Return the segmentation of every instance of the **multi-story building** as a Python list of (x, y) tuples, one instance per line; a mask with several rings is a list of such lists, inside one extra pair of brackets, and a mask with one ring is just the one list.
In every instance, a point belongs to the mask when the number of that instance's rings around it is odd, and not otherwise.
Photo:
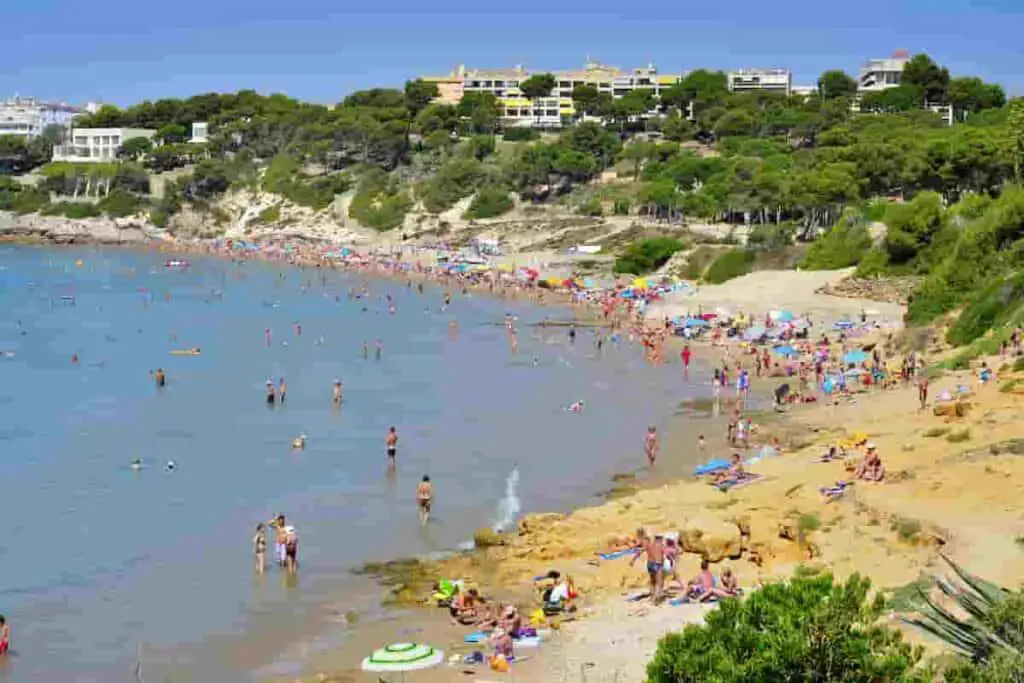
[(121, 145), (128, 140), (141, 137), (152, 139), (156, 135), (156, 130), (128, 128), (73, 128), (68, 135), (66, 144), (55, 146), (53, 152), (53, 161), (58, 162), (88, 163), (109, 162), (116, 160), (118, 151)]
[(49, 126), (55, 125), (65, 128), (69, 127), (74, 116), (86, 112), (85, 108), (77, 107), (61, 102), (47, 102), (17, 96), (0, 102), (0, 135), (13, 135), (34, 138)]
[(911, 56), (907, 50), (896, 50), (890, 58), (870, 59), (861, 66), (858, 82), (858, 90), (864, 92), (879, 91), (898, 86), (900, 82), (903, 69)]
[(532, 75), (549, 72), (541, 71), (528, 71), (520, 65), (510, 69), (491, 70), (458, 68), (448, 76), (423, 79), (438, 84), (440, 102), (457, 103), (466, 92), (490, 92), (497, 98), (501, 117), (505, 125), (559, 127), (565, 119), (577, 117), (572, 95), (573, 90), (580, 85), (594, 85), (600, 93), (607, 93), (614, 98), (620, 98), (632, 91), (646, 89), (657, 95), (664, 89), (678, 82), (682, 76), (678, 74), (659, 74), (654, 65), (624, 71), (612, 66), (589, 62), (580, 70), (558, 71), (550, 72), (555, 78), (555, 86), (549, 96), (532, 101), (522, 95), (519, 85)]
[(772, 69), (764, 69), (754, 68), (730, 71), (727, 75), (727, 85), (729, 90), (733, 92), (750, 92), (761, 91), (776, 92), (790, 96), (792, 89), (792, 74), (790, 70), (778, 68)]

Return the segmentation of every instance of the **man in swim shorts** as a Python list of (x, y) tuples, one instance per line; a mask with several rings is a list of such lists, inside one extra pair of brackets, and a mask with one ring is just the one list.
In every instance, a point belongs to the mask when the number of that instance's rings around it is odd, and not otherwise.
[(395, 469), (396, 463), (397, 448), (398, 438), (395, 426), (391, 426), (385, 438), (386, 453), (388, 464), (388, 468), (392, 470)]
[(8, 655), (10, 647), (10, 628), (6, 621), (6, 618), (2, 615), (0, 615), (0, 656), (4, 656)]
[(645, 530), (639, 537), (641, 552), (635, 555), (630, 562), (631, 567), (641, 556), (646, 555), (646, 566), (649, 578), (650, 596), (652, 602), (657, 603), (660, 598), (665, 568), (665, 547), (663, 537), (657, 533), (652, 539)]

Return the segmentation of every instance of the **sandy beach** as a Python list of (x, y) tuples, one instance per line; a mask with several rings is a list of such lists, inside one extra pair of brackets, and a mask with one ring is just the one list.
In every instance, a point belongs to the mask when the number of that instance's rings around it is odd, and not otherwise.
[[(785, 414), (759, 413), (756, 444), (778, 438), (784, 451), (747, 468), (761, 476), (759, 482), (724, 493), (683, 473), (692, 459), (693, 417), (679, 416), (665, 445), (664, 479), (672, 479), (572, 513), (528, 515), (502, 544), (452, 558), (430, 568), (438, 577), (463, 578), (498, 598), (530, 605), (532, 578), (554, 568), (572, 576), (582, 595), (579, 612), (517, 670), (523, 680), (582, 681), (640, 681), (660, 636), (701, 619), (709, 606), (635, 603), (626, 598), (643, 592), (647, 578), (641, 566), (629, 567), (629, 559), (599, 560), (597, 554), (638, 527), (679, 532), (684, 548), (677, 571), (685, 579), (696, 574), (701, 557), (709, 557), (716, 574), (730, 566), (746, 591), (789, 576), (801, 565), (823, 568), (842, 578), (856, 572), (870, 577), (877, 590), (894, 591), (940, 568), (936, 561), (940, 550), (972, 572), (1003, 585), (1014, 586), (1024, 569), (1024, 557), (1016, 540), (1024, 530), (1019, 507), (1024, 470), (1018, 421), (1024, 416), (1024, 404), (1018, 394), (998, 389), (1012, 375), (1012, 358), (987, 358), (989, 366), (1000, 369), (998, 379), (982, 386), (971, 371), (952, 372), (932, 381), (928, 408), (919, 410), (917, 388), (911, 383), (857, 393), (840, 401), (788, 408)], [(898, 322), (899, 306), (824, 296), (813, 291), (843, 274), (760, 273), (722, 288), (703, 287), (695, 297), (655, 305), (650, 315), (675, 314), (696, 302), (753, 311), (785, 306), (827, 320), (855, 316), (868, 306), (880, 320)], [(853, 478), (853, 469), (863, 456), (865, 438), (876, 444), (887, 472), (884, 483), (858, 481), (836, 500), (824, 497), (818, 489)], [(816, 461), (823, 451), (858, 434), (859, 445), (850, 444), (845, 459), (824, 463)], [(345, 670), (352, 664), (339, 652), (318, 662), (320, 671)], [(729, 454), (721, 433), (709, 435), (708, 456)], [(961, 411), (944, 409), (957, 401), (935, 401), (935, 397), (967, 389)], [(465, 679), (449, 669), (435, 672), (433, 680)], [(481, 671), (472, 680), (520, 680)], [(907, 637), (934, 649), (936, 645), (910, 630)], [(447, 643), (457, 643), (460, 630), (447, 631)], [(759, 386), (769, 388), (782, 380), (766, 379)]]

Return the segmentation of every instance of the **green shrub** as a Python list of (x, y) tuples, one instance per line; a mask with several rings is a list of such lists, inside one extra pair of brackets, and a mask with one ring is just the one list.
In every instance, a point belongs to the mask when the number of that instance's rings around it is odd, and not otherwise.
[(477, 160), (470, 158), (456, 158), (445, 164), (428, 180), (420, 186), (419, 193), (425, 208), (430, 212), (436, 214), (451, 208), (460, 200), (472, 194), (483, 178), (483, 167)]
[(947, 333), (947, 342), (956, 345), (967, 344), (981, 336), (1001, 322), (1006, 322), (1008, 317), (1019, 312), (1024, 300), (1024, 273), (1020, 273), (1004, 280), (1000, 278), (972, 295), (969, 301)]
[(539, 137), (539, 133), (531, 127), (511, 127), (504, 130), (503, 135), (503, 139), (510, 142), (524, 142), (537, 140)]
[(961, 430), (949, 433), (946, 438), (950, 443), (959, 443), (967, 441), (971, 439), (971, 432), (969, 428), (966, 428)]
[(0, 190), (0, 210), (10, 211), (22, 215), (41, 211), (49, 205), (49, 194), (44, 191), (31, 188), (12, 189)]
[(891, 529), (896, 532), (900, 540), (906, 543), (912, 543), (917, 541), (922, 531), (922, 525), (918, 520), (900, 517), (892, 521)]
[(63, 203), (61, 212), (66, 218), (73, 219), (82, 219), (100, 216), (102, 212), (96, 204), (80, 202)]
[(821, 519), (816, 513), (802, 513), (797, 521), (797, 525), (798, 531), (804, 534), (813, 532), (817, 530), (821, 527)]
[(870, 581), (855, 574), (843, 583), (835, 583), (828, 573), (814, 576), (795, 576), (789, 582), (769, 584), (742, 599), (727, 599), (705, 616), (704, 623), (687, 625), (683, 631), (670, 633), (660, 640), (655, 654), (647, 669), (647, 683), (737, 683), (753, 681), (898, 681), (909, 675), (921, 657), (921, 650), (904, 642), (899, 632), (881, 622), (887, 605), (881, 593), (869, 601)]
[(681, 275), (684, 279), (694, 280), (701, 279), (708, 267), (714, 260), (718, 251), (712, 247), (704, 246), (700, 246), (690, 253), (685, 266)]
[(275, 224), (280, 221), (281, 211), (281, 205), (278, 203), (261, 210), (257, 217), (257, 221), (263, 224)]
[(494, 186), (484, 186), (475, 194), (469, 207), (465, 214), (465, 218), (472, 219), (482, 219), (496, 217), (508, 212), (513, 208), (514, 203), (506, 189)]
[(811, 245), (801, 264), (802, 268), (808, 270), (827, 270), (844, 268), (857, 265), (870, 249), (872, 242), (867, 227), (858, 215), (848, 213), (836, 225), (816, 239)]
[(586, 216), (595, 217), (599, 217), (603, 215), (603, 210), (600, 200), (596, 198), (592, 198), (578, 205), (575, 213)]
[(686, 246), (681, 240), (671, 237), (658, 237), (640, 240), (627, 245), (620, 256), (616, 260), (613, 267), (614, 273), (626, 273), (638, 275), (645, 274), (657, 269), (666, 263), (672, 255), (681, 250)]
[(115, 190), (106, 197), (101, 200), (98, 204), (100, 210), (107, 215), (113, 217), (125, 217), (133, 215), (137, 213), (143, 205), (143, 201), (138, 197), (128, 192), (121, 190)]
[(631, 202), (627, 199), (617, 199), (614, 203), (614, 215), (621, 216), (629, 215), (631, 207)]
[(719, 284), (748, 273), (752, 271), (756, 258), (755, 252), (742, 248), (734, 248), (719, 255), (709, 266), (704, 276), (705, 281), (712, 284)]
[(365, 174), (360, 182), (357, 192), (349, 208), (349, 215), (363, 225), (379, 231), (386, 231), (400, 226), (404, 221), (405, 216), (412, 205), (412, 201), (396, 180), (389, 177), (387, 173), (380, 169), (372, 169)]

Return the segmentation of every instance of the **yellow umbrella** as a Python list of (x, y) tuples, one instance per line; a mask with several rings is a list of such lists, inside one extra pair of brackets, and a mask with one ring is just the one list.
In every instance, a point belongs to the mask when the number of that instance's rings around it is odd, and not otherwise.
[(631, 285), (635, 288), (642, 289), (646, 289), (648, 285), (647, 284), (647, 280), (644, 278), (636, 278)]

